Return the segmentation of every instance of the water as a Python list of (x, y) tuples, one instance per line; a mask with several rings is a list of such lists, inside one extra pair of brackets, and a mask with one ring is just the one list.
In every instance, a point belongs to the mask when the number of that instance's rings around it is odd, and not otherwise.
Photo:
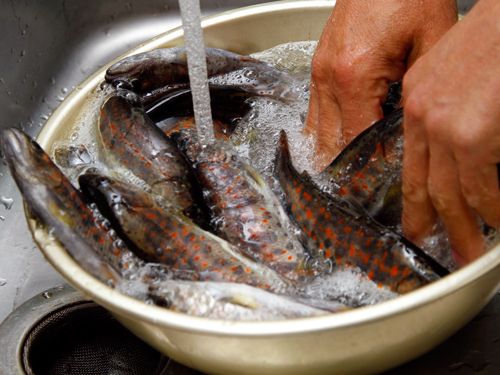
[[(260, 97), (253, 100), (250, 111), (242, 120), (230, 140), (239, 154), (250, 160), (253, 167), (272, 185), (272, 168), (280, 130), (285, 129), (290, 140), (294, 164), (298, 170), (310, 170), (314, 162), (314, 146), (313, 141), (302, 136), (303, 122), (307, 111), (309, 91), (310, 63), (316, 45), (314, 41), (280, 46), (253, 56), (265, 61), (270, 65), (292, 74), (297, 78), (295, 90), (299, 93), (294, 100), (290, 102), (268, 97)], [(68, 131), (68, 140), (54, 145), (52, 152), (52, 156), (63, 171), (76, 186), (77, 176), (90, 170), (97, 170), (105, 174), (118, 174), (123, 178), (145, 188), (144, 182), (140, 181), (125, 170), (108, 171), (107, 167), (100, 162), (97, 142), (96, 124), (98, 120), (99, 108), (112, 89), (107, 87), (97, 89), (95, 96), (89, 96), (73, 128)], [(318, 299), (333, 299), (352, 306), (368, 305), (396, 297), (396, 294), (381, 289), (354, 270), (341, 270), (319, 278), (305, 288), (306, 294)], [(130, 282), (125, 291), (128, 295), (144, 296), (144, 286), (141, 282), (140, 274), (152, 274), (147, 267), (136, 274), (129, 273)], [(163, 275), (158, 271), (158, 279), (168, 278), (172, 275)]]
[(207, 78), (207, 71), (206, 56), (204, 47), (203, 34), (201, 26), (201, 13), (199, 0), (179, 0), (185, 42), (187, 49), (187, 55), (189, 70), (189, 76), (191, 89), (193, 100), (194, 114), (197, 126), (198, 134), (198, 140), (201, 145), (213, 144), (215, 140), (215, 136), (213, 130), (213, 124), (210, 103), (210, 97)]

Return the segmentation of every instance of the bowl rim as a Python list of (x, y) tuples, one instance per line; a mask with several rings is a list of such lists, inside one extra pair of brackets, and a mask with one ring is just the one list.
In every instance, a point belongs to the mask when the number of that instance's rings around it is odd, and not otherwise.
[[(473, 262), (438, 281), (392, 300), (339, 313), (321, 316), (274, 321), (252, 322), (210, 319), (205, 317), (192, 316), (145, 303), (123, 294), (101, 282), (83, 270), (71, 257), (61, 245), (56, 244), (46, 231), (37, 225), (25, 206), (25, 210), (29, 228), (36, 242), (49, 262), (72, 285), (94, 301), (118, 315), (178, 331), (187, 331), (198, 334), (237, 337), (267, 337), (302, 334), (306, 334), (349, 327), (392, 318), (413, 309), (426, 305), (455, 293), (475, 280), (479, 279), (500, 265), (500, 244)], [(133, 48), (102, 67), (77, 86), (56, 109), (44, 125), (37, 138), (41, 146), (46, 148), (56, 132), (59, 124), (66, 122), (70, 115), (75, 103), (83, 103), (89, 94), (103, 81), (105, 70), (111, 65), (127, 56), (172, 44), (182, 36), (182, 27), (178, 27), (161, 34)], [(300, 9), (306, 7), (333, 8), (335, 1), (329, 0), (285, 0), (232, 10), (207, 17), (202, 20), (202, 26), (207, 27), (229, 19), (287, 9)]]

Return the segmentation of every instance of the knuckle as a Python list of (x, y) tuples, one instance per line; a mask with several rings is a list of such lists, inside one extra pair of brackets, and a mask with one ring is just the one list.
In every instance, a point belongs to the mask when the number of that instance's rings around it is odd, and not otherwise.
[(410, 123), (415, 122), (421, 123), (424, 119), (424, 114), (426, 110), (425, 102), (426, 98), (424, 95), (420, 94), (420, 90), (415, 90), (407, 97), (404, 108), (404, 114), (406, 121)]

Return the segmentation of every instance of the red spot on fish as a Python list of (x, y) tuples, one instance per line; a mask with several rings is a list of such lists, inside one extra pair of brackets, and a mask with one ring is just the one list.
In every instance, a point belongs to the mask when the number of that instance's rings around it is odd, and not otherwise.
[(349, 249), (349, 254), (352, 258), (355, 254), (355, 249), (354, 245), (351, 245)]
[(371, 270), (370, 272), (369, 270), (368, 276), (369, 280), (372, 280), (374, 273), (375, 272)]
[(352, 228), (352, 227), (351, 227), (348, 226), (344, 227), (344, 233), (346, 233), (346, 234), (351, 232)]

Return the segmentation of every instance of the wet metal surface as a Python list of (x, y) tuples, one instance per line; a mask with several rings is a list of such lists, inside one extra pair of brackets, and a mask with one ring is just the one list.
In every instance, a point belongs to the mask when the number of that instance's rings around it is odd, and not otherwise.
[[(123, 2), (115, 1), (89, 1), (78, 0), (30, 1), (0, 0), (0, 26), (2, 33), (0, 40), (0, 98), (1, 128), (14, 126), (22, 129), (32, 136), (36, 136), (47, 118), (72, 89), (102, 65), (134, 46), (168, 29), (180, 25), (177, 0), (154, 1), (150, 0)], [(0, 323), (14, 309), (33, 296), (64, 281), (43, 258), (33, 241), (26, 225), (21, 198), (6, 166), (3, 158), (0, 167), (0, 289)], [(473, 321), (447, 341), (428, 354), (399, 368), (386, 373), (386, 375), (413, 374), (455, 374), (459, 375), (476, 374), (500, 374), (500, 294), (493, 300)], [(239, 7), (267, 2), (255, 0), (201, 0), (202, 12), (207, 15)], [(464, 14), (473, 5), (474, 1), (459, 1), (459, 8)]]

